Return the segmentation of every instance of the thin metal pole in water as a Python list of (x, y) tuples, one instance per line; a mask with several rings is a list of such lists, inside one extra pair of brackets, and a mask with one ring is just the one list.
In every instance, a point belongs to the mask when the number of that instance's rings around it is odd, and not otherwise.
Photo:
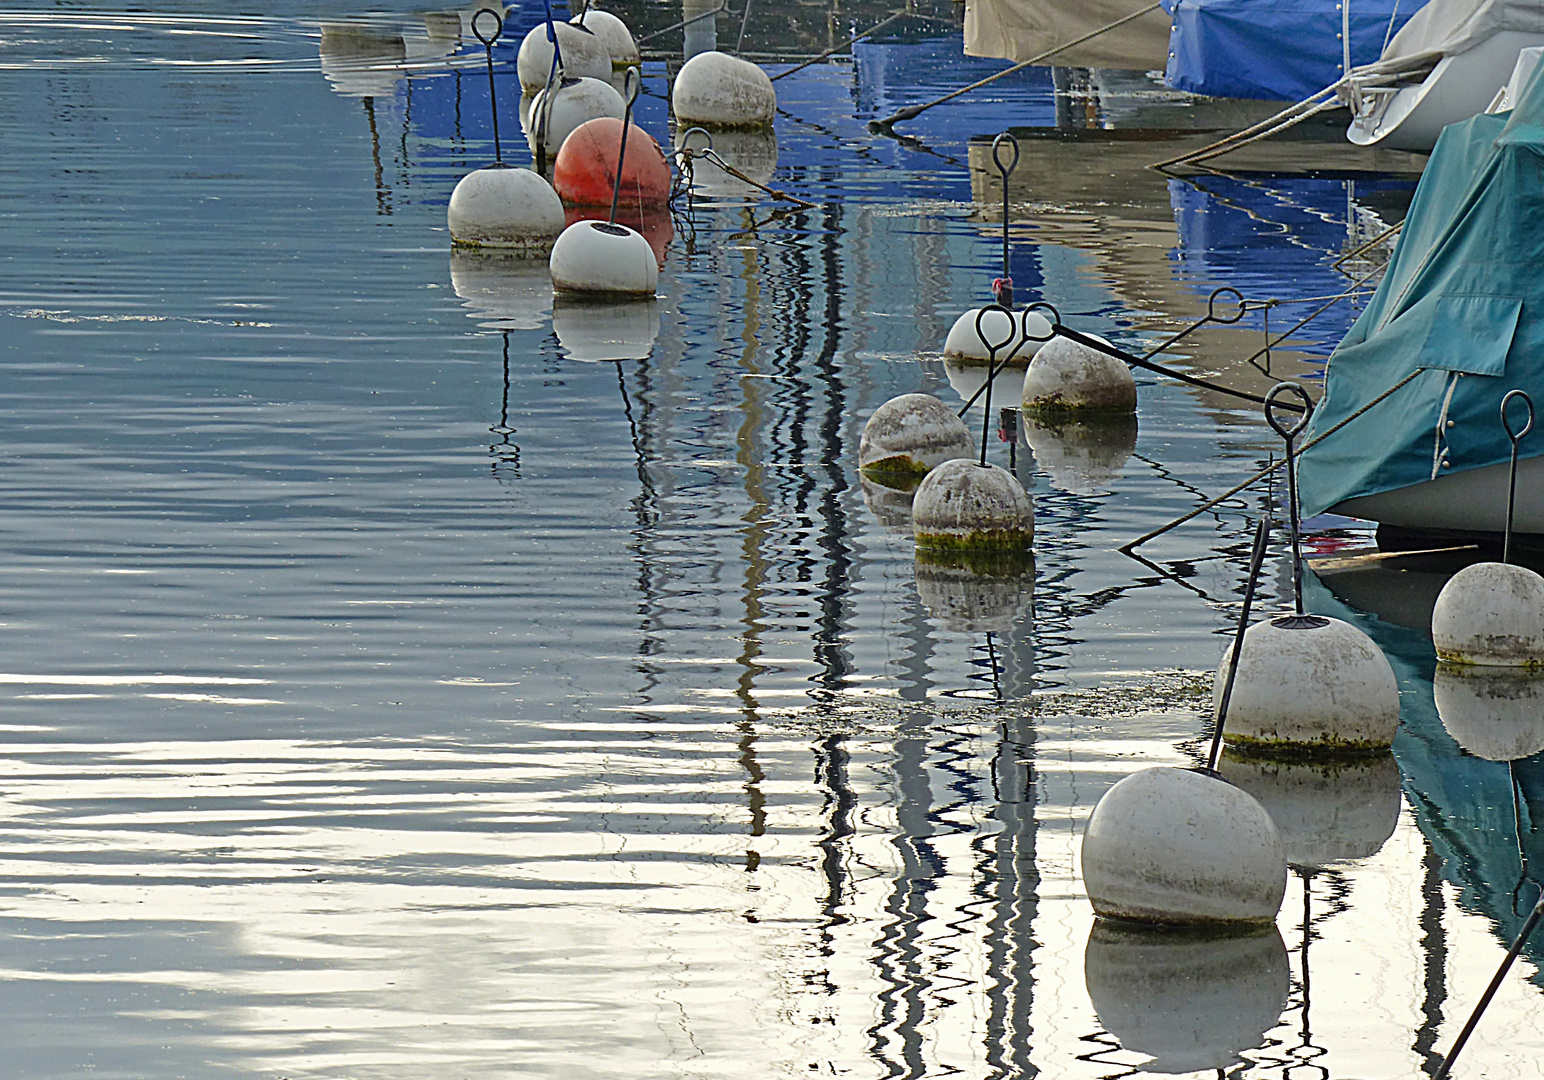
[(1253, 598), (1266, 551), (1270, 524), (1268, 512), (1259, 519), (1254, 539), (1249, 570), (1243, 598), (1243, 603), (1228, 663), (1228, 669), (1220, 699), (1210, 748), (1207, 759), (1207, 771), (1215, 772), (1220, 754), (1226, 718), (1240, 660), (1244, 637), (1248, 627)]
[[(1295, 615), (1303, 616), (1300, 534), (1301, 526), (1296, 479), (1295, 440), (1306, 426), (1313, 412), (1313, 401), (1298, 383), (1284, 382), (1275, 385), (1266, 396), (1264, 413), (1267, 422), (1285, 441), (1285, 466), (1288, 488), (1289, 518), (1292, 549), (1292, 574)], [(1277, 415), (1277, 409), (1286, 406), (1278, 400), (1289, 393), (1299, 398), (1302, 410), (1288, 427)]]
[[(501, 148), (499, 132), (492, 46), (501, 36), (503, 28), (503, 20), (499, 13), (489, 8), (482, 8), (473, 14), (471, 22), (472, 31), (485, 48), (487, 72), (490, 89), (490, 106), (492, 117), (492, 128), (495, 147), (495, 164), (502, 164)], [(492, 17), (495, 23), (491, 36), (485, 36), (479, 25), (479, 20), (485, 15)]]
[[(1016, 139), (1007, 131), (996, 136), (992, 144), (992, 154), (993, 162), (999, 172), (1003, 188), (1002, 229), (1002, 276), (994, 284), (993, 292), (997, 303), (1011, 310), (1014, 303), (1010, 261), (1009, 222), (1010, 212), (1009, 179), (1020, 159), (1020, 149)], [(1001, 147), (1005, 144), (1012, 148), (1012, 158), (1005, 163), (1001, 154)]]
[(626, 101), (614, 181), (613, 196), (608, 223), (614, 225), (617, 212), (625, 158), (625, 153), (632, 110), (639, 93), (641, 78), (638, 67), (627, 67), (624, 79), (624, 94)]
[[(1503, 563), (1509, 563), (1514, 519), (1515, 491), (1519, 443), (1531, 431), (1534, 421), (1534, 407), (1530, 396), (1522, 389), (1513, 389), (1504, 396), (1500, 409), (1501, 422), (1510, 442), (1509, 483), (1504, 532)], [(1527, 408), (1527, 419), (1521, 430), (1514, 432), (1507, 414), (1508, 405), (1515, 399), (1521, 399)]]
[[(1016, 335), (1016, 320), (1012, 310), (998, 304), (985, 306), (977, 312), (975, 327), (978, 338), (988, 351), (988, 371), (985, 389), (984, 416), (979, 460), (978, 464), (984, 468), (987, 464), (986, 459), (991, 420), (991, 398), (992, 386), (998, 366), (997, 353), (1012, 342)], [(996, 311), (1004, 314), (1008, 323), (1008, 336), (999, 341), (988, 341), (983, 323), (986, 313)]]
[(1497, 971), (1436, 1074), (1432, 1080), (1446, 1080), (1450, 1073), (1451, 1067), (1477, 1025), (1479, 1020), (1526, 941), (1544, 915), (1544, 895), (1541, 895), (1512, 944)]
[(751, 8), (751, 0), (744, 0), (744, 8), (742, 14), (742, 21), (734, 54), (738, 58), (742, 47)]

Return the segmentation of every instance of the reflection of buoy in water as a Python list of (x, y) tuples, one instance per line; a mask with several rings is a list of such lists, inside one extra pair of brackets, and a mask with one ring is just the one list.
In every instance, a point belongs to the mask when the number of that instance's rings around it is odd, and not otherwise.
[(511, 330), (535, 330), (543, 326), (552, 307), (552, 293), (549, 274), (541, 262), (509, 253), (453, 247), (450, 254), (451, 285), (471, 316), (480, 320), (484, 327)]
[(981, 562), (941, 555), (919, 547), (914, 566), (918, 597), (929, 613), (951, 631), (962, 632), (1008, 631), (1033, 602), (1034, 560), (1028, 553)]
[[(725, 163), (759, 184), (770, 185), (778, 163), (778, 145), (774, 129), (769, 127), (760, 129), (714, 131), (711, 136), (711, 149)], [(695, 195), (727, 199), (760, 199), (765, 195), (761, 189), (732, 175), (707, 157), (694, 157), (691, 166), (691, 190)], [(701, 132), (688, 128), (677, 128), (674, 143), (676, 150), (702, 151), (706, 144)]]
[(1224, 778), (1250, 794), (1267, 809), (1282, 841), (1289, 866), (1314, 869), (1334, 862), (1366, 858), (1376, 853), (1394, 832), (1402, 804), (1399, 769), (1391, 752), (1339, 762), (1291, 762), (1239, 756), (1232, 751), (1223, 753), (1217, 769)]
[(640, 51), (630, 30), (624, 21), (613, 13), (589, 7), (582, 14), (571, 19), (572, 24), (581, 26), (594, 34), (610, 55), (613, 68), (622, 68), (639, 65), (641, 61)]
[(1446, 583), (1439, 595), (1432, 616), (1432, 638), (1439, 659), (1447, 663), (1505, 667), (1544, 666), (1544, 578), (1523, 566), (1485, 561), (1463, 568)]
[(1025, 412), (1045, 415), (1130, 413), (1135, 411), (1137, 403), (1136, 387), (1129, 369), (1125, 363), (1098, 350), (1058, 335), (1042, 346), (1035, 354), (1025, 375), (1022, 393), (1022, 405)]
[[(567, 137), (556, 157), (553, 174), (553, 186), (566, 205), (610, 208), (617, 179), (617, 162), (622, 133), (622, 119), (607, 116), (586, 121)], [(635, 125), (629, 125), (618, 206), (659, 208), (668, 204), (671, 187), (670, 170), (662, 151), (651, 135)]]
[(950, 459), (965, 457), (975, 452), (971, 433), (955, 413), (935, 397), (925, 394), (913, 393), (899, 396), (880, 405), (866, 423), (860, 442), (859, 469), (869, 477), (887, 480), (895, 486), (911, 486), (932, 469)]
[(952, 551), (1017, 552), (1030, 548), (1034, 532), (1033, 502), (1016, 477), (997, 466), (966, 459), (953, 459), (936, 466), (923, 480), (913, 500), (913, 532), (918, 546)]
[(545, 138), (541, 142), (549, 158), (557, 155), (571, 134), (587, 122), (604, 116), (620, 121), (625, 112), (625, 102), (609, 83), (592, 78), (565, 78), (552, 90), (550, 111), (547, 104), (547, 91), (536, 93), (523, 126), (531, 152), (535, 155), (538, 147), (540, 128), (545, 118)]
[(447, 212), (448, 225), (453, 239), (458, 244), (480, 247), (513, 249), (544, 253), (564, 229), (564, 215), (561, 201), (545, 180), (530, 170), (500, 166), (494, 166), (473, 171), (463, 178), (452, 192)]
[(1182, 769), (1155, 767), (1129, 775), (1112, 786), (1094, 806), (1084, 834), (1081, 862), (1086, 890), (1097, 916), (1158, 924), (1266, 925), (1274, 921), (1286, 889), (1286, 862), (1282, 843), (1267, 811), (1248, 794), (1216, 777)]
[(1284, 942), (1274, 925), (1261, 933), (1221, 937), (1198, 933), (1178, 933), (1095, 921), (1085, 952), (1085, 985), (1101, 1026), (1118, 1040), (1123, 1050), (1148, 1055), (1152, 1060), (1138, 1067), (1144, 1072), (1188, 1073), (1228, 1069), (1241, 1062), (1241, 1052), (1260, 1046), (1287, 1006), (1290, 989), (1290, 967)]
[(1047, 474), (1052, 484), (1063, 490), (1084, 495), (1105, 493), (1120, 475), (1136, 446), (1138, 428), (1136, 413), (1080, 416), (1075, 415), (1051, 416), (1023, 414), (1019, 432), (1023, 442), (1032, 449), (1037, 466)]
[(624, 226), (585, 219), (567, 227), (553, 246), (549, 266), (555, 290), (562, 292), (632, 296), (653, 296), (658, 280), (658, 263), (647, 241), (638, 233)]
[[(563, 22), (553, 22), (553, 26), (562, 58), (562, 75), (568, 78), (590, 78), (608, 82), (612, 72), (612, 58), (609, 50), (595, 34), (586, 29)], [(544, 20), (531, 29), (521, 43), (517, 56), (517, 73), (523, 91), (534, 94), (546, 86), (552, 69), (553, 53), (552, 43), (547, 38), (547, 24)]]
[[(985, 364), (946, 358), (944, 362), (945, 374), (953, 391), (959, 395), (962, 402), (974, 399), (972, 409), (979, 409), (985, 406), (985, 394), (977, 394), (984, 387), (989, 369)], [(1015, 365), (1002, 365), (993, 379), (993, 392), (994, 402), (999, 404), (1003, 401), (1018, 402), (1024, 371), (1024, 367)]]
[(1528, 757), (1544, 749), (1544, 673), (1517, 669), (1439, 664), (1432, 683), (1437, 713), (1448, 733), (1469, 753), (1491, 761), (1510, 761)]
[(659, 334), (659, 314), (654, 296), (628, 300), (600, 300), (559, 293), (554, 300), (553, 325), (560, 346), (570, 359), (588, 361), (614, 361), (646, 358), (650, 353)]
[(992, 342), (1007, 342), (997, 353), (997, 362), (1002, 364), (1025, 334), (1029, 335), (1006, 366), (1023, 370), (1051, 335), (1051, 323), (1037, 311), (1022, 310), (1016, 313), (1012, 329), (1009, 324), (1009, 317), (1000, 310), (991, 310), (981, 317), (980, 334), (976, 323), (982, 308), (971, 308), (957, 319), (946, 336), (944, 351), (945, 358), (962, 364), (987, 364), (990, 357), (988, 347), (981, 341), (981, 332)]
[[(663, 269), (668, 247), (674, 237), (673, 221), (668, 207), (646, 208), (639, 214), (638, 208), (621, 205), (618, 209), (616, 223), (627, 227), (643, 236), (654, 253), (658, 267)], [(574, 206), (566, 211), (566, 220), (569, 225), (584, 220), (607, 221), (609, 208)]]
[[(1224, 731), (1226, 744), (1265, 754), (1312, 752), (1320, 754), (1359, 753), (1390, 748), (1399, 720), (1399, 694), (1390, 664), (1376, 644), (1362, 631), (1339, 620), (1315, 616), (1286, 615), (1255, 623), (1245, 632)], [(1225, 653), (1214, 681), (1213, 716), (1227, 676), (1228, 657)]]
[(893, 487), (872, 479), (860, 471), (859, 479), (865, 503), (883, 528), (888, 532), (900, 534), (910, 537), (912, 532), (911, 515), (912, 498), (915, 492), (915, 484)]
[(676, 77), (672, 90), (672, 110), (677, 119), (687, 123), (711, 128), (764, 127), (772, 123), (776, 108), (776, 94), (769, 77), (756, 64), (716, 51), (706, 51), (694, 56), (683, 65)]

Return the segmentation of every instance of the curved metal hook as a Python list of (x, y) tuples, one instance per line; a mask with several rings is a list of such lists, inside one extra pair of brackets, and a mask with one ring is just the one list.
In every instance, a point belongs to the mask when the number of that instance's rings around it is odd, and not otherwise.
[(699, 126), (694, 126), (686, 130), (681, 136), (680, 146), (676, 149), (678, 153), (691, 154), (690, 141), (693, 135), (700, 134), (705, 141), (704, 151), (711, 150), (713, 146), (713, 137), (709, 131)]
[[(1012, 343), (1017, 329), (1014, 313), (1001, 305), (991, 304), (985, 306), (978, 311), (975, 322), (975, 327), (978, 338), (989, 353), (989, 362), (994, 363), (999, 350)], [(983, 323), (986, 314), (992, 311), (1001, 312), (1006, 316), (1009, 324), (1007, 337), (995, 343), (987, 339)]]
[[(496, 11), (490, 8), (480, 8), (473, 15), (471, 19), (471, 28), (474, 35), (484, 46), (490, 48), (501, 37), (504, 26), (503, 17)], [(485, 36), (479, 27), (479, 18), (484, 15), (489, 15), (495, 19), (495, 28), (490, 36)]]
[[(1055, 328), (1061, 325), (1061, 319), (1058, 309), (1052, 304), (1045, 301), (1037, 301), (1027, 305), (1023, 310), (1024, 341), (1048, 342), (1056, 336)], [(1051, 313), (1048, 321), (1052, 327), (1050, 331), (1045, 337), (1029, 333), (1027, 317), (1029, 313), (1042, 309)]]
[[(1264, 404), (1264, 416), (1270, 427), (1285, 440), (1292, 440), (1305, 428), (1312, 413), (1314, 406), (1311, 398), (1301, 385), (1293, 382), (1283, 382), (1277, 384), (1267, 393)], [(1277, 415), (1280, 399), (1287, 394), (1297, 397), (1301, 403), (1302, 412), (1295, 417), (1295, 423), (1286, 427)]]
[(625, 71), (623, 83), (623, 95), (624, 102), (629, 108), (634, 104), (641, 90), (641, 72), (637, 66), (630, 66)]
[[(992, 155), (993, 161), (1004, 180), (1015, 171), (1020, 159), (1020, 149), (1017, 140), (1008, 132), (1004, 132), (996, 136), (992, 144)], [(1005, 165), (1002, 159), (1000, 149), (1005, 142), (1012, 148), (1012, 159)]]
[[(1514, 447), (1533, 429), (1535, 414), (1531, 397), (1523, 389), (1513, 389), (1504, 396), (1500, 409), (1500, 416), (1502, 425)], [(1514, 399), (1521, 399), (1525, 404), (1527, 412), (1526, 422), (1521, 430), (1514, 431), (1508, 416), (1508, 407)]]
[[(1208, 301), (1207, 317), (1209, 321), (1225, 324), (1236, 323), (1243, 318), (1247, 310), (1245, 301), (1241, 293), (1233, 287), (1223, 286), (1213, 291), (1210, 295)], [(1224, 317), (1216, 314), (1216, 301), (1222, 294), (1230, 294), (1235, 298), (1239, 309), (1230, 317)]]

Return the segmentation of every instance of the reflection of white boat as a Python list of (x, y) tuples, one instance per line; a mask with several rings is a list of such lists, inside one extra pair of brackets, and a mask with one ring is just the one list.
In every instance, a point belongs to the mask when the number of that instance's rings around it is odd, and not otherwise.
[(1354, 111), (1347, 137), (1354, 143), (1429, 153), (1444, 126), (1484, 112), (1514, 69), (1520, 49), (1544, 44), (1544, 0), (1432, 0), (1392, 38), (1377, 63), (1354, 69), (1339, 88), (1339, 95)]

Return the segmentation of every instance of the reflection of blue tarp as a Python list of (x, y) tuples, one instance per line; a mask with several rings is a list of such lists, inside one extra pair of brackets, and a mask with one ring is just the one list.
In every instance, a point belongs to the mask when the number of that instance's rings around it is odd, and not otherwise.
[[(1518, 107), (1510, 114), (1477, 117), (1445, 128), (1420, 182), (1389, 268), (1367, 309), (1330, 359), (1324, 402), (1314, 415), (1311, 433), (1329, 429), (1415, 370), (1423, 372), (1383, 403), (1303, 454), (1300, 489), (1305, 513), (1315, 514), (1347, 498), (1394, 490), (1433, 479), (1438, 460), (1450, 461), (1443, 474), (1500, 463), (1509, 457), (1509, 443), (1496, 416), (1505, 390), (1522, 385), (1538, 391), (1544, 370), (1544, 180), (1544, 70), (1540, 68), (1523, 92)], [(1544, 453), (1544, 440), (1521, 445), (1524, 456)]]
[[(1221, 97), (1296, 100), (1309, 97), (1342, 77), (1342, 12), (1336, 0), (1173, 0), (1165, 4), (1173, 18), (1166, 82), (1179, 90)], [(1342, 0), (1349, 5), (1353, 66), (1378, 60), (1392, 23), (1394, 32), (1420, 8), (1425, 0)]]

